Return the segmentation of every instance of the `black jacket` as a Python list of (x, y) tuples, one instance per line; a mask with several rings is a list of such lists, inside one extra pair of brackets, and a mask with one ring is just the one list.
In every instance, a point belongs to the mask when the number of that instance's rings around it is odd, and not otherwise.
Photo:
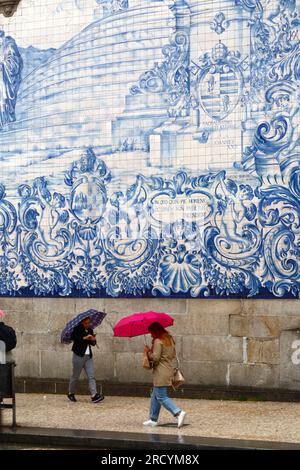
[(6, 353), (9, 352), (15, 348), (17, 344), (17, 340), (15, 330), (11, 327), (10, 327), (3, 322), (0, 322), (0, 340), (5, 342), (6, 349)]
[[(72, 351), (77, 355), (81, 357), (85, 356), (86, 349), (88, 345), (92, 346), (96, 346), (96, 341), (92, 341), (84, 340), (83, 338), (88, 335), (92, 335), (94, 334), (92, 329), (90, 327), (87, 331), (80, 323), (77, 327), (75, 327), (72, 333), (71, 338), (73, 340), (73, 344)], [(90, 346), (90, 357), (92, 357), (92, 350)]]

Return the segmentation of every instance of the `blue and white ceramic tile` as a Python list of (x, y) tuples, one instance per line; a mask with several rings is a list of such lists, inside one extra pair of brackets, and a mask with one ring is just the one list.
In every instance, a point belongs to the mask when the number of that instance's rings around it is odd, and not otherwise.
[(295, 0), (23, 0), (16, 14), (10, 20), (1, 16), (0, 52), (0, 295), (71, 296), (299, 297), (300, 291), (300, 99), (300, 9)]

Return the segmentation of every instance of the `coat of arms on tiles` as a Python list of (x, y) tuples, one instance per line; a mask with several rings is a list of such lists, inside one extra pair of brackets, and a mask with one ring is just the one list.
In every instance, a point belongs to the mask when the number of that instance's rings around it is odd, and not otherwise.
[(194, 76), (193, 85), (196, 104), (212, 119), (216, 121), (220, 121), (224, 119), (232, 113), (240, 101), (242, 92), (243, 80), (243, 70), (245, 66), (245, 61), (241, 56), (240, 51), (230, 51), (224, 43), (220, 42), (209, 53), (205, 53), (200, 59), (198, 64), (194, 62), (192, 66), (192, 71)]

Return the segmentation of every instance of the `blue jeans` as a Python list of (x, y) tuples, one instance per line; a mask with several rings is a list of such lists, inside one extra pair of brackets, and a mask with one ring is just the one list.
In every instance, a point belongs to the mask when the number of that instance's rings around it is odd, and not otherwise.
[(162, 406), (168, 410), (174, 416), (181, 412), (181, 409), (177, 407), (175, 403), (168, 397), (167, 391), (167, 387), (154, 387), (152, 393), (151, 397), (150, 410), (150, 419), (153, 421), (158, 421), (159, 416), (160, 412)]

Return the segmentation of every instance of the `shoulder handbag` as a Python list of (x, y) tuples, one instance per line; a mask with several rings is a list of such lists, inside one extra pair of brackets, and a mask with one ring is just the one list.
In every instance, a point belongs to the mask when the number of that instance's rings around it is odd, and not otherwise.
[(172, 382), (172, 386), (174, 390), (176, 390), (182, 386), (185, 382), (185, 379), (182, 373), (179, 368), (175, 368), (174, 370), (174, 374)]
[(183, 374), (180, 369), (180, 364), (176, 349), (175, 348), (176, 355), (177, 367), (174, 368), (174, 373), (172, 381), (172, 386), (174, 390), (176, 390), (182, 386), (185, 382), (185, 378), (184, 378)]
[(142, 365), (144, 369), (152, 369), (152, 362), (150, 362), (149, 358), (147, 353), (144, 353), (143, 358)]

